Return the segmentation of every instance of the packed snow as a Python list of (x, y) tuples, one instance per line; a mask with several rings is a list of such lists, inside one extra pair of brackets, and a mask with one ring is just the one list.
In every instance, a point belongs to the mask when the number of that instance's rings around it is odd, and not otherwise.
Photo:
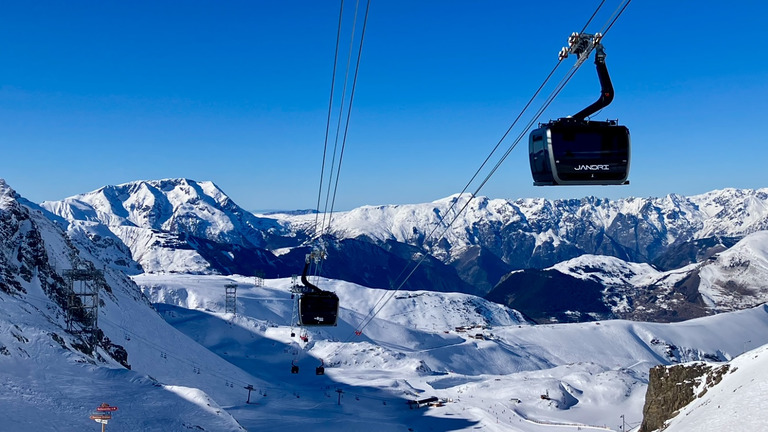
[[(673, 324), (657, 324), (622, 321), (532, 326), (515, 312), (472, 296), (423, 292), (397, 292), (359, 337), (354, 332), (379, 299), (393, 292), (322, 279), (317, 284), (338, 294), (342, 303), (338, 327), (301, 329), (290, 326), (293, 306), (289, 291), (291, 279), (266, 280), (263, 286), (254, 286), (254, 278), (229, 276), (139, 275), (134, 278), (170, 324), (223, 358), (270, 385), (259, 390), (269, 394), (262, 411), (240, 406), (227, 408), (248, 430), (273, 430), (301, 426), (318, 419), (312, 430), (333, 430), (344, 424), (344, 430), (363, 430), (378, 422), (377, 430), (470, 430), (558, 430), (552, 424), (576, 425), (585, 429), (617, 430), (617, 412), (639, 423), (650, 366), (703, 359), (726, 361), (748, 349), (768, 343), (768, 311), (765, 307)], [(224, 285), (238, 284), (237, 315), (225, 314)], [(443, 406), (411, 411), (406, 402), (435, 396)], [(316, 376), (314, 368), (322, 364), (326, 367), (324, 376)], [(289, 374), (292, 361), (300, 367), (299, 375)], [(286, 402), (288, 406), (272, 403), (274, 396)], [(298, 338), (306, 329), (308, 342)]]
[[(643, 323), (621, 320), (532, 326), (518, 312), (467, 294), (382, 290), (330, 279), (316, 279), (317, 286), (336, 292), (342, 301), (338, 326), (333, 327), (296, 328), (290, 279), (257, 279), (242, 276), (138, 273), (130, 280), (118, 261), (102, 260), (125, 252), (105, 232), (83, 223), (78, 251), (59, 226), (39, 209), (19, 204), (21, 198), (0, 181), (0, 216), (4, 217), (2, 258), (24, 275), (2, 274), (8, 284), (0, 289), (0, 406), (4, 407), (0, 431), (86, 430), (100, 427), (89, 416), (102, 402), (119, 407), (109, 422), (108, 431), (209, 430), (214, 431), (266, 430), (266, 432), (300, 428), (317, 431), (353, 430), (412, 431), (549, 431), (582, 429), (582, 430), (618, 430), (621, 414), (632, 425), (640, 422), (650, 366), (700, 360), (733, 363), (745, 372), (722, 382), (758, 401), (765, 396), (761, 363), (747, 361), (741, 353), (768, 344), (768, 307), (764, 306), (674, 324)], [(61, 275), (79, 262), (89, 262), (103, 271), (106, 284), (100, 294), (98, 327), (112, 343), (93, 349), (67, 330), (61, 302), (51, 297), (51, 287), (62, 282)], [(174, 239), (143, 236), (153, 228), (135, 227), (128, 217), (130, 195), (116, 189), (103, 191), (103, 199), (79, 210), (123, 218), (113, 221), (127, 233), (136, 228), (147, 231), (135, 237), (137, 242), (173, 242)], [(180, 187), (177, 182), (135, 185), (148, 204), (154, 198), (166, 203), (167, 195)], [(600, 264), (614, 269), (616, 281), (632, 281), (653, 269), (631, 265), (631, 272), (607, 259)], [(733, 410), (717, 418), (723, 428), (736, 410), (727, 389), (719, 393), (712, 392), (710, 406), (716, 403)], [(225, 285), (238, 284), (237, 314), (225, 312)], [(539, 212), (556, 211), (551, 202), (532, 200), (519, 205), (539, 207)], [(195, 200), (194, 185), (185, 185), (181, 207)], [(495, 202), (478, 200), (471, 210), (479, 214), (495, 206)], [(722, 212), (716, 199), (691, 211)], [(206, 185), (204, 205), (216, 201), (213, 185)], [(758, 211), (764, 190), (743, 211)], [(526, 217), (523, 211), (500, 205), (498, 212), (517, 212), (517, 217)], [(100, 250), (83, 247), (87, 240), (102, 242)], [(122, 365), (116, 354), (124, 346), (127, 356)], [(228, 220), (261, 223), (246, 216)], [(606, 210), (598, 216), (608, 221), (614, 214)], [(641, 200), (627, 200), (622, 204), (640, 206)], [(736, 255), (717, 257), (733, 264)], [(315, 368), (325, 366), (325, 375), (315, 375)], [(750, 267), (764, 265), (753, 256)], [(594, 208), (610, 207), (593, 199)], [(300, 374), (291, 374), (291, 365), (299, 366)], [(750, 417), (765, 422), (759, 411)], [(169, 212), (155, 214), (159, 223)]]
[[(768, 343), (768, 310), (766, 306), (674, 324), (655, 324), (615, 320), (581, 324), (531, 325), (514, 311), (470, 295), (452, 293), (396, 292), (368, 288), (340, 281), (321, 279), (316, 284), (339, 294), (342, 303), (338, 327), (302, 329), (291, 325), (294, 304), (289, 290), (293, 279), (267, 279), (258, 287), (255, 279), (241, 276), (141, 275), (133, 278), (158, 311), (152, 311), (141, 297), (130, 298), (128, 289), (119, 287), (105, 297), (99, 323), (107, 335), (127, 349), (132, 371), (122, 368), (103, 353), (99, 362), (71, 347), (77, 341), (63, 332), (44, 293), (31, 289), (18, 297), (3, 295), (0, 360), (0, 397), (9, 414), (0, 430), (67, 430), (99, 427), (88, 416), (102, 401), (119, 407), (107, 430), (282, 430), (301, 427), (319, 431), (352, 430), (487, 430), (491, 431), (618, 430), (618, 415), (638, 424), (640, 420), (650, 366), (697, 360), (727, 361), (750, 349)], [(237, 314), (225, 313), (225, 284), (237, 284)], [(375, 305), (385, 305), (358, 337), (355, 331)], [(433, 405), (417, 407), (406, 402), (434, 399)], [(52, 343), (52, 333), (62, 334), (63, 343)], [(289, 373), (292, 362), (300, 367), (300, 374)], [(315, 368), (323, 364), (326, 375), (315, 375)], [(247, 404), (248, 385), (254, 386)]]

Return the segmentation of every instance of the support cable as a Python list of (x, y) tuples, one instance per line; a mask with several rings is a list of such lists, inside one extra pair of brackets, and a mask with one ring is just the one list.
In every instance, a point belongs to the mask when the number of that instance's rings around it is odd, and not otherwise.
[[(342, 95), (338, 115), (338, 119), (335, 131), (335, 137), (333, 153), (331, 161), (331, 168), (328, 179), (322, 222), (319, 233), (315, 235), (322, 236), (325, 232), (325, 223), (326, 217), (330, 218), (328, 211), (330, 197), (331, 187), (334, 177), (334, 168), (340, 168), (336, 166), (336, 156), (338, 149), (341, 127), (346, 99), (346, 93), (353, 51), (359, 6), (359, 0), (355, 4), (355, 11), (353, 17), (352, 31), (351, 32), (345, 72), (342, 88)], [(339, 174), (337, 169), (336, 178)]]
[(330, 94), (328, 106), (328, 110), (322, 160), (320, 178), (315, 217), (315, 232), (317, 232), (318, 223), (323, 182), (327, 152), (328, 138), (329, 136), (335, 85), (341, 34), (343, 13), (344, 0), (341, 0), (339, 15), (336, 43), (334, 58)]
[[(436, 244), (446, 235), (448, 231), (501, 165), (533, 125), (559, 94), (576, 72), (583, 62), (577, 62), (560, 82), (521, 133), (509, 147), (481, 183), (475, 190), (463, 206), (443, 230), (441, 234), (434, 242)], [(401, 289), (427, 257), (426, 252), (419, 260), (401, 283), (392, 291), (385, 292), (377, 302), (355, 331), (355, 334), (360, 334), (363, 330), (387, 304), (397, 292)], [(454, 209), (460, 198), (474, 181), (485, 165), (508, 135), (517, 122), (560, 64), (561, 59), (525, 107), (502, 137), (459, 195), (459, 199), (455, 200), (446, 213)], [(610, 29), (632, 0), (626, 0), (616, 10), (604, 27), (603, 36)], [(591, 22), (604, 3), (603, 0), (582, 29), (582, 33)], [(443, 221), (442, 216), (437, 225), (425, 239), (432, 236)]]
[[(363, 45), (368, 19), (371, 0), (368, 0), (367, 2), (363, 25), (361, 32), (361, 37), (357, 55), (357, 59), (351, 92), (350, 99), (344, 131), (336, 178), (330, 210), (330, 214), (332, 217), (337, 193), (339, 178), (349, 127), (351, 115), (352, 105), (354, 98), (357, 81), (358, 77)], [(330, 231), (331, 223), (330, 217), (329, 216), (328, 231)]]
[[(333, 152), (330, 162), (330, 171), (328, 177), (321, 176), (314, 230), (314, 240), (319, 242), (320, 256), (324, 258), (326, 246), (323, 239), (324, 235), (330, 232), (339, 183), (341, 169), (347, 141), (353, 103), (355, 95), (370, 8), (371, 0), (367, 1), (359, 39), (356, 34), (360, 9), (360, 0), (355, 3), (354, 17), (352, 23), (346, 67), (344, 75), (340, 105), (338, 111), (338, 119), (335, 129), (335, 136)], [(322, 258), (316, 261), (310, 274), (317, 278), (321, 272)], [(347, 99), (347, 92), (353, 60), (354, 48), (357, 43), (357, 56), (354, 60), (354, 68), (350, 92)], [(326, 148), (328, 138), (330, 134), (330, 121), (333, 99), (333, 95), (329, 104), (329, 114), (326, 135)], [(322, 215), (319, 224), (320, 212), (320, 202), (324, 186), (327, 190)], [(338, 62), (338, 52), (339, 42), (337, 36), (337, 51), (334, 62)], [(334, 83), (337, 78), (338, 71), (334, 71)], [(324, 158), (323, 163), (325, 165), (326, 151), (324, 148)], [(342, 28), (340, 17), (340, 23), (339, 32)], [(322, 170), (324, 174), (325, 168), (323, 164)], [(343, 14), (343, 7), (339, 15)]]

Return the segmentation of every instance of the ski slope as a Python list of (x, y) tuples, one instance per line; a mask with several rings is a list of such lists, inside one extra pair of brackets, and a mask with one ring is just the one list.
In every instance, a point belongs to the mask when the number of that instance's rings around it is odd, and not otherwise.
[[(622, 321), (531, 326), (514, 311), (465, 294), (421, 292), (397, 292), (358, 337), (354, 332), (381, 297), (392, 293), (339, 281), (321, 279), (316, 284), (339, 294), (341, 307), (338, 327), (307, 329), (308, 342), (300, 341), (301, 329), (291, 326), (293, 305), (289, 290), (291, 279), (266, 280), (263, 286), (253, 286), (254, 278), (193, 275), (141, 275), (133, 277), (169, 324), (261, 383), (251, 396), (258, 404), (243, 404), (246, 393), (242, 379), (222, 373), (220, 379), (241, 401), (222, 405), (245, 429), (273, 431), (311, 426), (310, 430), (476, 430), (502, 431), (575, 430), (618, 430), (622, 413), (629, 423), (639, 423), (650, 366), (696, 360), (727, 361), (748, 350), (768, 343), (768, 310), (766, 306), (679, 323), (663, 324)], [(224, 313), (224, 284), (238, 283), (237, 316)], [(444, 402), (440, 407), (410, 409), (406, 401), (434, 397)], [(300, 374), (289, 373), (292, 362), (300, 367)], [(326, 374), (318, 377), (314, 372), (323, 363)], [(202, 363), (202, 374), (210, 373), (208, 365)]]

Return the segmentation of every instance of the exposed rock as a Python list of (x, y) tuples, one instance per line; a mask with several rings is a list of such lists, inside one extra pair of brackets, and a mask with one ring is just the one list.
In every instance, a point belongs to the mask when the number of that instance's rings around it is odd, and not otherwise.
[(679, 410), (695, 399), (704, 395), (708, 388), (718, 383), (729, 369), (730, 365), (715, 365), (703, 363), (691, 363), (671, 366), (656, 366), (650, 370), (649, 382), (643, 412), (643, 422), (638, 432), (650, 432), (663, 429), (665, 422), (675, 416)]

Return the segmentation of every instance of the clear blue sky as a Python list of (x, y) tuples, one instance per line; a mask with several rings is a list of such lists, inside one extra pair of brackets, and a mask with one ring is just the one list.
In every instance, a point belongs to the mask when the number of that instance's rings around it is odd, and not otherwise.
[[(338, 17), (338, 1), (43, 1), (0, 1), (0, 177), (31, 201), (53, 200), (132, 180), (178, 177), (213, 181), (246, 209), (315, 208)], [(599, 1), (465, 1), (373, 0), (370, 14), (336, 208), (431, 201), (459, 192), (557, 61), (555, 56), (571, 32), (580, 30)], [(768, 60), (766, 56), (768, 5), (765, 1), (634, 1), (604, 39), (616, 93), (615, 101), (596, 118), (617, 118), (632, 131), (633, 159), (629, 187), (533, 187), (527, 160), (527, 144), (524, 140), (480, 193), (494, 198), (663, 196), (669, 193), (694, 194), (725, 187), (756, 188), (768, 186), (768, 143), (764, 126), (768, 105)], [(599, 87), (591, 60), (579, 72), (541, 120), (572, 114), (597, 99)], [(619, 2), (609, 0), (589, 31), (598, 31)], [(557, 79), (574, 64), (568, 58)]]

